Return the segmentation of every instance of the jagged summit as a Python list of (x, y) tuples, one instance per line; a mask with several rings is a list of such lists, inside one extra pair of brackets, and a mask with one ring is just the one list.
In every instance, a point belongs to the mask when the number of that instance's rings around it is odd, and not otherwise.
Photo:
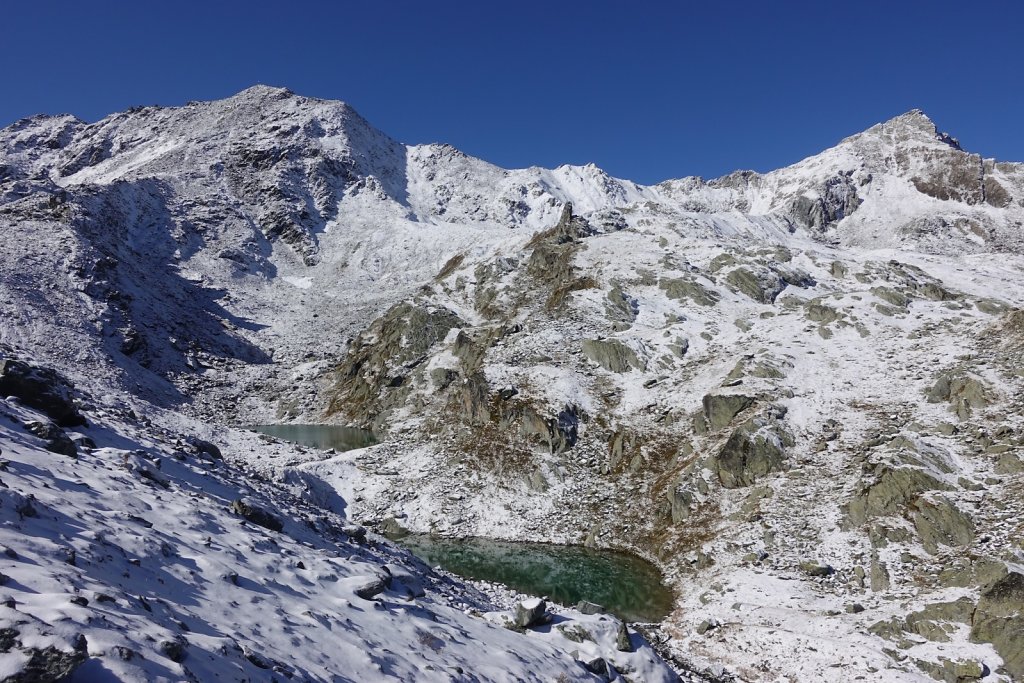
[(269, 98), (278, 99), (285, 99), (296, 95), (293, 91), (285, 87), (274, 86), (263, 84), (255, 84), (240, 91), (227, 99), (234, 99), (232, 100), (247, 99), (265, 99)]
[[(155, 178), (174, 185), (177, 196), (202, 196), (207, 203), (241, 204), (268, 238), (288, 244), (305, 263), (317, 263), (323, 234), (350, 208), (363, 217), (370, 203), (389, 220), (411, 220), (418, 224), (466, 224), (489, 229), (518, 228), (542, 230), (557, 220), (561, 206), (568, 202), (601, 225), (622, 227), (643, 219), (648, 212), (673, 215), (732, 216), (702, 223), (703, 229), (764, 232), (779, 236), (801, 228), (820, 238), (881, 247), (911, 242), (925, 249), (976, 249), (976, 239), (1008, 246), (1015, 219), (969, 209), (987, 204), (1016, 211), (1024, 178), (1018, 165), (989, 163), (963, 151), (955, 139), (941, 132), (918, 108), (878, 124), (792, 166), (767, 173), (737, 172), (708, 181), (693, 176), (648, 187), (613, 177), (593, 164), (504, 170), (443, 144), (405, 146), (375, 128), (345, 102), (304, 97), (280, 86), (254, 85), (228, 98), (173, 107), (142, 107), (111, 115), (90, 125), (68, 117), (27, 119), (0, 131), (0, 160), (7, 176), (48, 177), (58, 185), (98, 185)], [(876, 235), (870, 224), (899, 203), (900, 229)], [(951, 236), (948, 225), (965, 226)], [(932, 218), (941, 208), (944, 224)]]
[(844, 140), (855, 140), (865, 138), (882, 138), (895, 145), (906, 144), (932, 144), (939, 142), (962, 151), (958, 140), (947, 133), (939, 131), (933, 120), (924, 111), (915, 108), (907, 112), (875, 125), (862, 132), (849, 137)]

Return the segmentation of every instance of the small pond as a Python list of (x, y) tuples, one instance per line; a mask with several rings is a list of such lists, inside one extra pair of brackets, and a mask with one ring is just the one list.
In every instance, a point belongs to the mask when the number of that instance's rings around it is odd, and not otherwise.
[(429, 564), (470, 579), (501, 583), (523, 593), (546, 596), (556, 602), (572, 606), (583, 600), (599, 604), (627, 622), (660, 622), (673, 608), (673, 593), (661, 583), (661, 575), (656, 567), (640, 558), (624, 553), (574, 546), (481, 539), (454, 539), (418, 534), (410, 534), (392, 538)]
[(326, 425), (275, 424), (277, 425), (259, 425), (250, 427), (252, 430), (287, 441), (323, 450), (334, 449), (339, 452), (365, 447), (376, 444), (377, 440), (372, 432), (357, 428)]

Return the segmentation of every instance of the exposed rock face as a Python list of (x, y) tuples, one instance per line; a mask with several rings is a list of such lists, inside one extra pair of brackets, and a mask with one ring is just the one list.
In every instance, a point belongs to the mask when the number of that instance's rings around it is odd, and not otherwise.
[(695, 280), (679, 278), (660, 278), (657, 285), (662, 289), (669, 298), (681, 301), (690, 301), (701, 306), (713, 306), (720, 299), (720, 295), (713, 290), (705, 287)]
[(585, 356), (610, 372), (623, 373), (633, 369), (644, 370), (646, 366), (631, 347), (618, 340), (612, 339), (608, 340), (583, 340), (582, 345), (582, 350)]
[(783, 470), (785, 466), (784, 436), (779, 427), (772, 423), (765, 424), (762, 420), (753, 420), (737, 428), (722, 447), (714, 459), (712, 466), (724, 488), (734, 488), (750, 486), (771, 473)]
[(53, 423), (49, 422), (29, 421), (25, 426), (32, 433), (43, 440), (46, 449), (52, 452), (57, 453), (71, 457), (77, 456), (78, 451), (76, 445), (65, 432)]
[(283, 523), (280, 518), (257, 505), (251, 501), (244, 499), (237, 499), (231, 503), (231, 511), (256, 525), (278, 532), (282, 531), (283, 527)]
[(733, 288), (749, 297), (755, 301), (766, 304), (773, 303), (786, 286), (784, 280), (776, 273), (766, 268), (738, 267), (727, 274), (726, 280)]
[(754, 404), (754, 398), (749, 396), (734, 394), (720, 394), (712, 395), (704, 395), (702, 402), (705, 417), (711, 429), (716, 430), (727, 426), (742, 412)]
[(847, 515), (852, 524), (859, 525), (874, 517), (900, 515), (905, 512), (909, 503), (916, 500), (926, 491), (943, 490), (949, 487), (922, 469), (911, 467), (891, 467), (883, 464), (874, 475), (874, 480), (855, 496), (847, 505)]
[(403, 303), (390, 309), (354, 341), (348, 356), (337, 371), (333, 398), (328, 407), (328, 413), (340, 412), (365, 422), (371, 422), (384, 411), (400, 402), (406, 391), (402, 391), (406, 376), (424, 359), (428, 350), (447, 335), (450, 330), (465, 324), (453, 312), (443, 309), (429, 308)]
[(85, 420), (71, 397), (72, 385), (52, 369), (32, 366), (20, 361), (7, 358), (0, 360), (0, 395), (17, 397), (27, 405), (40, 410), (47, 414), (60, 426), (71, 427), (85, 424)]
[(914, 525), (925, 549), (932, 554), (938, 552), (940, 545), (951, 546), (968, 546), (973, 542), (975, 535), (974, 525), (970, 516), (959, 509), (946, 498), (938, 495), (917, 499), (913, 516)]
[(830, 227), (855, 211), (861, 204), (856, 185), (852, 179), (853, 171), (848, 171), (828, 179), (817, 190), (818, 198), (813, 198), (803, 195), (796, 198), (793, 202), (790, 212), (795, 219), (806, 226), (821, 230)]
[(976, 642), (991, 642), (1004, 661), (1003, 669), (1014, 679), (1024, 678), (1024, 574), (1015, 571), (1008, 574), (983, 593), (973, 616), (971, 632), (971, 639)]
[(928, 401), (934, 403), (949, 402), (952, 408), (961, 419), (967, 419), (975, 411), (983, 408), (989, 404), (988, 393), (984, 385), (978, 378), (968, 375), (959, 375), (955, 376), (941, 376), (926, 394)]

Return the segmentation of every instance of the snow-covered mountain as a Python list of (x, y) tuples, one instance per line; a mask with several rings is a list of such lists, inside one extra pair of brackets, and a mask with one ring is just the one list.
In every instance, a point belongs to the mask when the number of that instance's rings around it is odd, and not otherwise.
[[(6, 236), (0, 261), (0, 340), (70, 378), (89, 397), (85, 417), (110, 439), (73, 464), (52, 458), (41, 473), (16, 479), (18, 495), (43, 498), (42, 482), (76, 475), (97, 492), (124, 479), (121, 460), (164, 457), (170, 433), (201, 432), (225, 451), (217, 478), (274, 496), (258, 476), (339, 496), (352, 520), (411, 530), (600, 545), (630, 550), (658, 563), (679, 594), (678, 608), (661, 627), (665, 650), (689, 667), (749, 679), (1008, 680), (1022, 675), (1021, 482), (1021, 312), (1024, 301), (1024, 165), (981, 159), (915, 110), (848, 138), (818, 155), (771, 173), (738, 172), (713, 180), (690, 177), (647, 186), (613, 178), (594, 166), (504, 170), (445, 145), (404, 145), (376, 130), (348, 106), (258, 85), (223, 101), (134, 109), (89, 125), (70, 116), (38, 116), (0, 130), (0, 223)], [(205, 522), (163, 532), (186, 546), (200, 567), (220, 567), (224, 559), (195, 540), (220, 528), (225, 546), (239, 543), (224, 511), (230, 497), (204, 485), (187, 457), (161, 496), (186, 509), (191, 490)], [(381, 445), (326, 458), (229, 428), (281, 420), (358, 424), (387, 437)], [(301, 668), (281, 638), (253, 634), (237, 647), (273, 650), (282, 669), (324, 681), (343, 658)], [(358, 560), (402, 565), (422, 581), (424, 570), (382, 545), (350, 551), (337, 576), (359, 575)], [(6, 437), (27, 468), (45, 456), (24, 433), (29, 409), (8, 401), (13, 426)], [(233, 628), (202, 591), (182, 607), (214, 637)], [(534, 647), (464, 622), (450, 616), (483, 649)], [(502, 662), (511, 677), (527, 678), (564, 643), (512, 663)], [(352, 640), (382, 627), (372, 606), (347, 617)], [(337, 546), (305, 532), (288, 553), (333, 552)], [(73, 518), (92, 505), (85, 494), (44, 504)], [(315, 602), (318, 588), (290, 573), (274, 581)], [(95, 543), (58, 518), (42, 536)], [(320, 620), (297, 635), (315, 650), (332, 630)], [(473, 662), (451, 649), (430, 656), (438, 671)], [(582, 668), (547, 668), (538, 679), (592, 675)], [(187, 661), (131, 675), (175, 678)], [(413, 660), (397, 657), (384, 674), (409, 677)], [(661, 672), (650, 656), (621, 666)], [(153, 634), (169, 623), (135, 610), (131, 619), (150, 619)], [(88, 581), (111, 584), (115, 575), (88, 569)], [(444, 596), (471, 595), (471, 589), (452, 583)], [(132, 505), (157, 505), (145, 487)], [(465, 680), (502, 680), (494, 668)], [(266, 589), (271, 564), (255, 563)], [(269, 587), (272, 603), (288, 592)]]

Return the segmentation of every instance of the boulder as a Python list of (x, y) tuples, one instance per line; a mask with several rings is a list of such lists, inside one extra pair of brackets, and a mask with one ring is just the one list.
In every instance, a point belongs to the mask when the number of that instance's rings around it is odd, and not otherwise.
[(459, 378), (459, 374), (456, 370), (438, 367), (430, 370), (429, 375), (432, 385), (436, 390), (441, 391), (448, 387)]
[(673, 524), (677, 524), (684, 521), (690, 517), (691, 511), (695, 500), (692, 492), (678, 487), (675, 487), (668, 492), (670, 513)]
[(827, 305), (815, 302), (816, 303), (809, 303), (806, 308), (806, 317), (812, 321), (824, 324), (828, 324), (839, 319), (840, 313), (832, 307)]
[(72, 440), (62, 429), (52, 422), (30, 421), (25, 423), (26, 429), (44, 441), (44, 446), (48, 451), (71, 457), (77, 457), (78, 453), (76, 445)]
[(370, 600), (387, 589), (391, 586), (392, 578), (390, 571), (386, 566), (382, 566), (382, 571), (374, 576), (369, 577), (358, 585), (354, 591), (357, 596), (366, 600)]
[(940, 376), (932, 387), (927, 390), (926, 399), (931, 403), (949, 402), (960, 419), (966, 419), (976, 410), (982, 409), (989, 404), (986, 387), (978, 378), (968, 374)]
[(827, 564), (823, 564), (813, 561), (803, 561), (799, 563), (800, 570), (809, 576), (819, 578), (830, 576), (835, 573), (835, 569), (831, 566)]
[(949, 487), (924, 470), (914, 467), (900, 467), (894, 468), (886, 465), (880, 467), (873, 482), (860, 491), (846, 506), (846, 511), (849, 522), (855, 526), (865, 523), (869, 519), (880, 516), (902, 515), (908, 504), (927, 491), (948, 489)]
[(34, 647), (22, 649), (20, 655), (29, 657), (17, 672), (10, 672), (3, 679), (4, 683), (55, 683), (66, 680), (88, 659), (88, 653), (84, 645), (84, 638), (82, 638), (83, 647), (77, 648), (72, 651), (64, 651), (52, 646), (41, 648)]
[(767, 304), (773, 303), (786, 286), (784, 280), (776, 273), (767, 269), (759, 269), (755, 272), (746, 267), (740, 267), (730, 272), (725, 278), (726, 282), (736, 290), (757, 302)]
[(617, 632), (616, 639), (616, 650), (623, 652), (633, 652), (634, 648), (630, 636), (628, 628), (625, 622), (620, 622)]
[(673, 278), (660, 278), (657, 285), (665, 291), (665, 295), (669, 298), (681, 301), (689, 301), (702, 306), (713, 306), (720, 300), (720, 296), (712, 290), (706, 288), (694, 280)]
[(161, 641), (158, 646), (159, 652), (172, 661), (178, 663), (182, 662), (186, 658), (188, 643), (183, 637), (177, 637)]
[(704, 414), (711, 429), (715, 430), (723, 428), (729, 425), (737, 415), (752, 405), (755, 399), (749, 396), (734, 394), (709, 395), (703, 397), (703, 406)]
[(750, 425), (744, 425), (735, 430), (709, 465), (716, 472), (723, 487), (728, 488), (737, 488), (753, 485), (759, 479), (772, 472), (781, 471), (786, 463), (782, 440), (774, 430), (754, 431)]
[(231, 506), (231, 511), (248, 521), (259, 526), (278, 532), (283, 531), (283, 523), (281, 519), (247, 499), (243, 498), (234, 500)]
[(223, 456), (218, 446), (208, 441), (193, 436), (189, 436), (184, 440), (194, 452), (205, 455), (212, 459), (221, 460)]
[(85, 425), (86, 421), (71, 398), (72, 385), (52, 369), (35, 366), (12, 359), (1, 359), (0, 364), (0, 396), (15, 396), (26, 405), (44, 412), (60, 426), (67, 427)]
[(879, 286), (871, 289), (871, 293), (878, 298), (898, 308), (906, 308), (911, 300), (905, 294), (898, 290), (887, 287)]
[(519, 629), (526, 629), (549, 623), (552, 617), (547, 611), (547, 605), (545, 600), (538, 598), (532, 598), (516, 604), (514, 610), (514, 626)]
[(627, 372), (632, 369), (645, 370), (646, 366), (631, 347), (618, 340), (588, 340), (582, 341), (582, 351), (585, 356), (610, 372), (619, 373)]
[(917, 532), (926, 551), (932, 554), (937, 553), (939, 545), (964, 547), (973, 543), (975, 535), (974, 524), (970, 516), (960, 510), (947, 498), (938, 495), (930, 497), (924, 497), (917, 500), (912, 518)]
[(1024, 680), (1024, 574), (1013, 570), (982, 593), (973, 617), (970, 637), (973, 642), (990, 642), (1003, 660), (1003, 668), (1012, 680)]

